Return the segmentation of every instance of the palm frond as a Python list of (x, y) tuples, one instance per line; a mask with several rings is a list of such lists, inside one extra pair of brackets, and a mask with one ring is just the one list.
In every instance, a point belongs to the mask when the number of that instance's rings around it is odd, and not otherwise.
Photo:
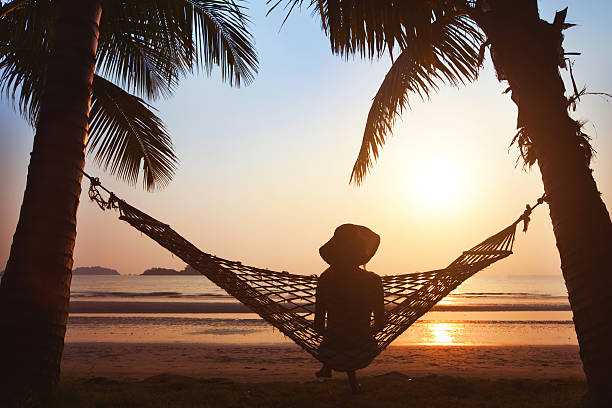
[[(153, 112), (150, 106), (140, 99), (126, 92), (99, 76), (95, 76), (92, 88), (92, 104), (90, 112), (90, 139), (88, 145), (88, 154), (95, 153), (95, 162), (105, 169), (134, 185), (140, 173), (140, 164), (142, 160), (144, 186), (149, 190), (164, 186), (173, 176), (177, 160), (169, 137), (162, 122)], [(43, 86), (44, 71), (48, 54), (39, 48), (30, 49), (16, 46), (0, 58), (0, 92), (11, 99), (32, 126), (36, 124)]]
[(42, 92), (44, 74), (49, 52), (49, 38), (52, 34), (53, 11), (49, 1), (14, 1), (4, 5), (3, 9), (5, 13), (0, 19), (0, 94), (3, 98), (7, 98), (13, 105), (29, 122), (32, 126), (37, 122), (39, 104)]
[[(247, 27), (248, 19), (243, 12), (243, 8), (230, 0), (138, 0), (110, 0), (105, 2), (99, 37), (97, 73), (92, 84), (92, 103), (90, 113), (90, 136), (87, 153), (93, 155), (96, 163), (121, 179), (133, 184), (138, 182), (141, 166), (143, 185), (149, 190), (164, 186), (170, 181), (176, 169), (177, 159), (164, 125), (151, 106), (132, 93), (151, 98), (169, 94), (184, 75), (201, 67), (208, 73), (216, 66), (220, 66), (223, 79), (234, 85), (251, 81), (257, 69), (257, 59)], [(0, 95), (8, 97), (33, 126), (36, 122), (43, 86), (45, 69), (51, 48), (49, 42), (54, 33), (54, 0), (16, 1), (0, 7)], [(126, 87), (126, 91), (115, 85), (114, 81)]]
[(209, 75), (215, 65), (221, 67), (222, 80), (227, 80), (230, 84), (239, 86), (241, 82), (250, 83), (257, 71), (257, 58), (251, 36), (247, 28), (248, 20), (241, 7), (228, 0), (142, 0), (138, 1), (120, 0), (105, 8), (100, 25), (100, 35), (98, 49), (98, 73), (121, 85), (126, 90), (152, 99), (170, 94), (184, 75), (202, 67)]
[(87, 147), (89, 154), (93, 154), (95, 162), (110, 173), (132, 185), (137, 183), (142, 165), (142, 178), (144, 187), (149, 191), (165, 186), (172, 178), (176, 169), (177, 159), (169, 136), (161, 119), (156, 116), (151, 106), (139, 98), (128, 93), (108, 80), (96, 75), (92, 85), (92, 103), (90, 113), (90, 136)]
[[(188, 57), (182, 48), (175, 45), (178, 41), (188, 42), (191, 34), (184, 30), (185, 23), (179, 18), (185, 4), (179, 5), (177, 1), (161, 1), (149, 0), (135, 1), (118, 0), (105, 6), (100, 23), (100, 32), (97, 55), (97, 73), (122, 86), (125, 90), (152, 99), (168, 95), (173, 91), (179, 80), (189, 69)], [(171, 20), (178, 21), (171, 30), (168, 25), (173, 25)]]
[(233, 1), (187, 0), (192, 8), (195, 29), (194, 42), (196, 58), (195, 62), (197, 66), (203, 66), (209, 74), (213, 66), (217, 64), (220, 68), (223, 80), (227, 80), (229, 84), (239, 86), (243, 81), (246, 85), (252, 82), (258, 69), (258, 60), (253, 43), (253, 39), (247, 28), (250, 21), (244, 13), (244, 8)]
[(33, 127), (37, 122), (40, 100), (42, 91), (45, 68), (44, 62), (47, 56), (45, 53), (39, 53), (33, 52), (28, 48), (13, 44), (9, 46), (0, 48), (0, 94), (3, 98), (7, 98), (11, 103)]
[(455, 86), (475, 80), (478, 73), (479, 63), (478, 59), (480, 46), (483, 41), (483, 37), (473, 21), (467, 16), (443, 16), (431, 23), (430, 35), (422, 38), (417, 35), (410, 41), (389, 70), (374, 99), (369, 112), (359, 153), (353, 168), (350, 181), (359, 185), (372, 167), (379, 154), (379, 150), (392, 132), (396, 119), (409, 104), (409, 96), (414, 93), (422, 99), (427, 99), (431, 93), (437, 91), (440, 84), (446, 83)]
[(380, 57), (388, 51), (391, 55), (395, 48), (404, 49), (414, 36), (422, 38), (429, 36), (431, 22), (444, 15), (458, 15), (469, 11), (473, 1), (467, 0), (296, 0), (268, 0), (269, 13), (283, 4), (287, 13), (285, 20), (294, 9), (306, 6), (320, 18), (322, 27), (330, 39), (331, 51), (346, 58), (356, 54), (363, 58), (371, 59)]

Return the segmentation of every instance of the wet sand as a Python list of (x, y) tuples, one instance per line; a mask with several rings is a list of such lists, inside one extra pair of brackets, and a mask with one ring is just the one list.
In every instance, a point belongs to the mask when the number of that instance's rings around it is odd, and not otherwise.
[[(223, 378), (239, 382), (305, 381), (314, 379), (314, 373), (321, 366), (315, 359), (295, 345), (244, 345), (181, 343), (76, 343), (66, 343), (62, 365), (62, 375), (70, 377), (105, 377), (119, 379), (142, 379), (162, 373), (184, 375), (201, 378)], [(430, 375), (447, 375), (461, 377), (501, 378), (523, 378), (540, 379), (573, 377), (584, 378), (577, 346), (569, 345), (547, 346), (390, 346), (369, 367), (359, 372), (363, 376), (374, 376), (395, 371), (415, 378)]]

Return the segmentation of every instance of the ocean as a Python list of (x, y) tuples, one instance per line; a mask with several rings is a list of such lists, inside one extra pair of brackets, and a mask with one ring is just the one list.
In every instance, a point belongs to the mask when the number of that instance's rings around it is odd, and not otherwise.
[[(66, 337), (67, 342), (192, 343), (227, 344), (277, 344), (291, 342), (257, 315), (246, 310), (234, 299), (202, 276), (86, 276), (78, 275), (73, 277), (71, 288), (71, 308)], [(577, 341), (562, 276), (539, 275), (518, 275), (501, 277), (484, 273), (469, 279), (395, 340), (397, 345), (576, 345)]]

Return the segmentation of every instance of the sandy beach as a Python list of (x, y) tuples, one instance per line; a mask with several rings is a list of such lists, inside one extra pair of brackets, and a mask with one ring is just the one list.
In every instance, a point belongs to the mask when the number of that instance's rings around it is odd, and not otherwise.
[[(321, 365), (313, 358), (295, 345), (243, 345), (180, 343), (80, 343), (66, 343), (62, 365), (62, 374), (67, 377), (103, 377), (130, 380), (138, 380), (160, 374), (174, 374), (202, 378), (223, 378), (238, 382), (303, 381), (315, 379), (313, 374)], [(584, 377), (577, 346), (391, 346), (385, 351), (368, 367), (359, 373), (363, 376), (374, 376), (392, 372), (397, 372), (414, 378), (429, 375), (445, 375), (461, 377), (549, 379), (553, 378)]]

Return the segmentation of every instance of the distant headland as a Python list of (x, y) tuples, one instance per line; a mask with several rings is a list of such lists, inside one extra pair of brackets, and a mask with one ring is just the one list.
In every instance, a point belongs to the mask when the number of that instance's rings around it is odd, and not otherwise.
[(141, 275), (150, 275), (157, 276), (162, 275), (181, 276), (196, 275), (200, 275), (200, 273), (189, 265), (187, 265), (183, 270), (179, 271), (174, 269), (164, 268), (151, 268), (144, 271)]
[(74, 269), (72, 273), (74, 275), (119, 275), (119, 272), (117, 270), (103, 267), (99, 266), (94, 266), (90, 267), (79, 267)]
[[(200, 275), (200, 273), (189, 265), (188, 265), (182, 270), (178, 270), (167, 268), (156, 267), (145, 270), (140, 276), (162, 276), (166, 275), (173, 276), (183, 276)], [(98, 266), (93, 266), (89, 267), (77, 267), (72, 272), (73, 275), (121, 275), (118, 271), (114, 269)], [(4, 275), (5, 270), (1, 270), (0, 276)]]

